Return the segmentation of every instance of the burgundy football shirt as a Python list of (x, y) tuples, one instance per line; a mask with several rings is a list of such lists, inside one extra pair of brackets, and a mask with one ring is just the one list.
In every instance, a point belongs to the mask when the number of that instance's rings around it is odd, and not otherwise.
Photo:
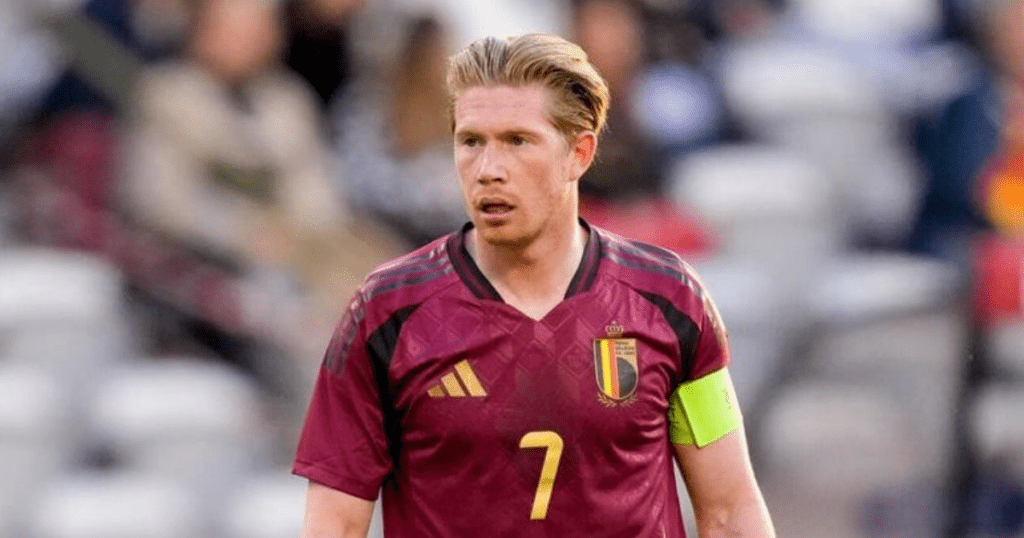
[(674, 538), (684, 536), (667, 423), (669, 396), (679, 384), (721, 369), (729, 362), (723, 329), (697, 278), (676, 254), (591, 227), (585, 255), (563, 301), (539, 322), (506, 305), (472, 260), (463, 244), (470, 225), (378, 269), (367, 278), (338, 327), (324, 358), (297, 452), (293, 472), (310, 480), (371, 501), (382, 491), (384, 534), (387, 538), (438, 537)]

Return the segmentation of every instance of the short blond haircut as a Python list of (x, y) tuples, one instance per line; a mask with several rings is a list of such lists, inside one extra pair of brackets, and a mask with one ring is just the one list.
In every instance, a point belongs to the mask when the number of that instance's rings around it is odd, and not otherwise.
[[(577, 45), (557, 36), (546, 34), (525, 34), (504, 39), (489, 37), (472, 43), (449, 59), (447, 78), (450, 112), (454, 111), (455, 100), (466, 90), (476, 87), (504, 86), (519, 87), (537, 84), (549, 90), (550, 100), (550, 118), (555, 127), (568, 138), (585, 131), (600, 133), (604, 128), (610, 103), (610, 93), (606, 82), (588, 60), (586, 53)], [(451, 123), (454, 129), (454, 113)]]

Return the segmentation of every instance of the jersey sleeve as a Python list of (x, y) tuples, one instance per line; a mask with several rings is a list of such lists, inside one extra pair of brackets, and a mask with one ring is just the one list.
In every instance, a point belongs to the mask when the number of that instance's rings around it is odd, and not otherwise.
[(687, 266), (686, 276), (689, 280), (688, 287), (695, 295), (693, 299), (698, 307), (695, 311), (695, 322), (698, 327), (697, 340), (687, 379), (695, 380), (717, 371), (729, 365), (731, 358), (729, 350), (727, 331), (721, 316), (710, 295), (694, 270)]
[(367, 349), (366, 308), (358, 296), (336, 329), (326, 352), (316, 382), (293, 464), (293, 472), (310, 480), (366, 500), (375, 500), (382, 483), (393, 467), (385, 425), (384, 396), (386, 382), (380, 377), (388, 375), (373, 360)]
[(668, 419), (671, 440), (677, 444), (692, 444), (702, 447), (715, 441), (742, 425), (742, 418), (727, 367), (731, 361), (726, 330), (720, 314), (712, 299), (694, 271), (687, 266), (687, 288), (694, 294), (690, 298), (697, 327), (696, 341), (689, 369), (684, 381), (678, 385), (671, 395)]

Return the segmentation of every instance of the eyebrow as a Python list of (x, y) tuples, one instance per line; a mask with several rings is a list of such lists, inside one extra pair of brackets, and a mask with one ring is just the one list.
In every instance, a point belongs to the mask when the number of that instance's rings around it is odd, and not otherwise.
[[(520, 136), (526, 138), (535, 138), (539, 135), (536, 131), (525, 128), (513, 128), (499, 132), (496, 138), (503, 139), (515, 136)], [(472, 129), (461, 129), (455, 131), (453, 135), (457, 138), (476, 137), (483, 137), (482, 134)]]

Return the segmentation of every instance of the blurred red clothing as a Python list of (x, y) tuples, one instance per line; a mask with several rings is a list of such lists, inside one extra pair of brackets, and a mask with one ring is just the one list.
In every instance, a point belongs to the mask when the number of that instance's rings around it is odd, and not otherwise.
[(637, 200), (621, 204), (615, 204), (585, 197), (581, 202), (581, 216), (595, 225), (625, 237), (669, 249), (687, 258), (699, 258), (710, 254), (717, 245), (711, 229), (695, 215), (667, 200), (655, 198)]

